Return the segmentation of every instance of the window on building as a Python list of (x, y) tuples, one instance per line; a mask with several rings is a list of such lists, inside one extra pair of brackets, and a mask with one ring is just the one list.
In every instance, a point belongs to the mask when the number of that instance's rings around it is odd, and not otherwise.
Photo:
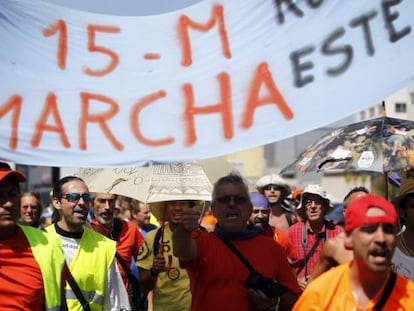
[(360, 118), (361, 120), (365, 120), (365, 111), (361, 111), (360, 114)]
[(371, 107), (370, 109), (369, 107), (369, 117), (371, 118), (375, 116), (375, 107)]
[(406, 103), (398, 102), (396, 103), (395, 104), (395, 112), (398, 113), (406, 113), (407, 109), (407, 107)]

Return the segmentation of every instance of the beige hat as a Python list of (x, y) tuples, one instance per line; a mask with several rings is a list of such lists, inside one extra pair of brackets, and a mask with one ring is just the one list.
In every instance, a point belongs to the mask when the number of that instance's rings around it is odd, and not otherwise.
[(265, 175), (258, 179), (255, 186), (259, 193), (263, 194), (264, 192), (264, 187), (268, 186), (269, 185), (275, 185), (281, 188), (282, 190), (282, 197), (286, 197), (290, 194), (291, 190), (288, 184), (283, 178), (276, 174), (272, 174), (268, 175)]
[[(161, 202), (147, 203), (149, 204), (151, 213), (156, 217), (158, 221), (168, 221), (168, 219), (163, 219), (164, 217), (168, 217), (166, 214), (166, 209), (165, 211), (167, 201), (163, 201)], [(192, 206), (202, 206), (202, 207), (206, 206), (207, 201), (195, 200), (172, 200), (175, 201), (189, 201), (193, 203)]]
[(320, 196), (320, 197), (326, 201), (327, 205), (327, 207), (331, 207), (329, 196), (325, 189), (323, 189), (320, 185), (316, 184), (310, 184), (305, 187), (303, 192), (302, 195), (301, 201), (297, 209), (301, 209), (303, 204), (304, 199), (307, 195), (308, 194), (312, 194)]
[(414, 178), (408, 178), (401, 184), (398, 190), (397, 195), (392, 201), (394, 205), (394, 206), (398, 208), (403, 198), (409, 194), (414, 193)]

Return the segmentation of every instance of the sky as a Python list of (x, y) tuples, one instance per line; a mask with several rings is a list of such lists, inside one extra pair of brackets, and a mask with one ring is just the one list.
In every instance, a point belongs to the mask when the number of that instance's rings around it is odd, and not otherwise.
[(202, 1), (203, 0), (41, 0), (43, 1), (58, 4), (67, 7), (91, 12), (98, 13), (120, 15), (137, 16), (161, 14), (173, 11), (187, 7)]

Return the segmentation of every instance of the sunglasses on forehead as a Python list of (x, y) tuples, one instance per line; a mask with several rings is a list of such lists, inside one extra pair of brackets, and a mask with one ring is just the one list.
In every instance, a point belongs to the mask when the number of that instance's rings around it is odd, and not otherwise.
[(92, 198), (90, 194), (88, 193), (78, 194), (80, 193), (70, 193), (62, 195), (62, 198), (64, 198), (69, 201), (79, 201), (81, 197), (82, 198), (84, 202), (91, 202), (92, 200)]

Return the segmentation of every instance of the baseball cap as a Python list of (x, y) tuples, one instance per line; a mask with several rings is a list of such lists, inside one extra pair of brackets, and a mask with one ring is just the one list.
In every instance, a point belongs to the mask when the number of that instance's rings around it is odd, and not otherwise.
[[(397, 224), (397, 216), (396, 211), (393, 205), (383, 197), (373, 194), (368, 194), (351, 202), (346, 210), (345, 215), (345, 231), (347, 232), (351, 231), (356, 228), (366, 224), (385, 223), (395, 225)], [(380, 216), (367, 216), (368, 208), (375, 207), (380, 209), (384, 211), (386, 215)]]
[(7, 176), (11, 176), (15, 178), (18, 182), (22, 182), (26, 181), (26, 179), (24, 175), (19, 172), (15, 170), (12, 170), (10, 166), (6, 163), (2, 162), (0, 162), (0, 181), (3, 181)]
[(250, 192), (250, 199), (253, 206), (254, 207), (259, 207), (268, 209), (269, 208), (269, 204), (267, 198), (263, 195), (257, 192)]

